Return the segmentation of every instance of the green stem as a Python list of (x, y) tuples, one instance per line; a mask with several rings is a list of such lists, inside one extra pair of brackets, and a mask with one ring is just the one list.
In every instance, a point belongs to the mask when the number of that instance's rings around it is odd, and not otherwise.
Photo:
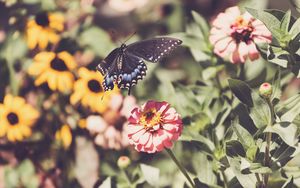
[(182, 173), (186, 178), (190, 184), (191, 186), (191, 187), (195, 188), (195, 186), (192, 180), (188, 174), (186, 170), (179, 162), (172, 151), (170, 149), (166, 148), (165, 148), (167, 152), (172, 159), (178, 167)]
[(18, 95), (18, 83), (16, 77), (16, 73), (13, 66), (13, 62), (11, 56), (13, 53), (13, 49), (12, 51), (11, 47), (8, 47), (7, 51), (6, 52), (6, 61), (9, 72), (10, 84), (11, 89), (13, 94), (16, 96)]
[(240, 65), (240, 72), (239, 79), (241, 80), (245, 80), (245, 65), (246, 64), (242, 63)]
[[(266, 135), (266, 144), (264, 160), (265, 166), (269, 167), (270, 165), (270, 148), (272, 136), (272, 134), (271, 132), (267, 132)], [(269, 119), (268, 126), (273, 126), (275, 119), (275, 113), (273, 105), (270, 99), (271, 98), (266, 98), (266, 101), (268, 105), (270, 111), (270, 115), (271, 117)], [(264, 187), (266, 188), (268, 183), (269, 175), (270, 174), (265, 174), (264, 177), (263, 182), (264, 180)]]
[(224, 184), (224, 188), (228, 188), (228, 181), (226, 176), (223, 169), (222, 171), (221, 169), (221, 173), (223, 177)]
[(121, 173), (124, 177), (124, 178), (129, 186), (131, 187), (132, 184), (129, 178), (127, 173), (126, 173), (125, 169), (121, 169)]

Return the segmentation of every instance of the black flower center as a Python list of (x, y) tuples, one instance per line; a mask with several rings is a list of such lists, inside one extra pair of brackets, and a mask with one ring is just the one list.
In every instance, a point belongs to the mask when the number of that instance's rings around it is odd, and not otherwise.
[(230, 35), (235, 39), (236, 43), (244, 42), (247, 43), (252, 40), (251, 35), (251, 34), (253, 30), (254, 29), (250, 28), (248, 29), (244, 29), (244, 30), (240, 32), (241, 31), (238, 31), (234, 32)]
[(14, 125), (18, 123), (19, 121), (18, 115), (16, 113), (12, 112), (11, 112), (7, 115), (7, 119), (10, 124), (10, 125)]
[(63, 60), (59, 58), (56, 56), (51, 62), (50, 64), (51, 68), (57, 71), (67, 71), (68, 69), (68, 68)]
[(47, 13), (45, 12), (40, 12), (42, 13), (38, 13), (35, 17), (35, 22), (39, 25), (43, 27), (45, 27), (49, 26), (49, 18)]
[(88, 88), (93, 92), (98, 93), (103, 91), (103, 90), (99, 82), (99, 81), (93, 79), (89, 81), (88, 84)]

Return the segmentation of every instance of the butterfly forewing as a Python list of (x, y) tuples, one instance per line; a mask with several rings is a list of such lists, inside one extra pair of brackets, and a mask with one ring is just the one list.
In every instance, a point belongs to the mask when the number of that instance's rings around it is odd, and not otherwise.
[(138, 42), (128, 45), (126, 51), (128, 51), (133, 54), (146, 60), (147, 61), (153, 62), (157, 62), (176, 48), (182, 43), (182, 41), (174, 38), (168, 37), (163, 37), (159, 38), (155, 38)]
[(109, 70), (113, 69), (116, 65), (115, 65), (117, 58), (119, 54), (120, 48), (117, 48), (115, 49), (103, 60), (99, 63), (97, 67), (96, 67), (99, 72), (104, 76), (106, 75)]

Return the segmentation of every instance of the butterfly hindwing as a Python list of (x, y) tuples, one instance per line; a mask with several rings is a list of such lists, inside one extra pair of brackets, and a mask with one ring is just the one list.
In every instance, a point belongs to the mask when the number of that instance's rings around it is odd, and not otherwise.
[(137, 84), (138, 80), (139, 80), (143, 79), (146, 74), (147, 67), (143, 59), (129, 53), (125, 52), (123, 56), (122, 72), (119, 74), (118, 85), (119, 88), (125, 88), (130, 89), (130, 87)]
[(133, 43), (127, 46), (127, 51), (137, 56), (142, 58), (147, 61), (153, 62), (157, 62), (172, 51), (179, 46), (182, 42), (181, 40), (169, 37), (162, 37), (158, 38), (155, 38), (138, 42)]
[(113, 68), (114, 71), (108, 71), (107, 75), (104, 78), (103, 86), (105, 91), (114, 89), (114, 83), (116, 83), (119, 89), (120, 88), (126, 88), (130, 90), (132, 86), (136, 85), (138, 81), (139, 80), (143, 79), (146, 74), (147, 67), (145, 64), (143, 59), (129, 53), (126, 52), (116, 58), (118, 59), (114, 64), (115, 66), (119, 63), (116, 62), (118, 62), (122, 65), (121, 70), (122, 71), (118, 71), (118, 69)]

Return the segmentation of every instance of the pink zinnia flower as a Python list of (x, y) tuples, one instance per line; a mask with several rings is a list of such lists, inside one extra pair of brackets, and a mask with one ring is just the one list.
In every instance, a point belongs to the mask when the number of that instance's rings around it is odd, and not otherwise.
[(147, 101), (141, 108), (136, 108), (132, 110), (131, 115), (128, 120), (129, 121), (128, 130), (129, 143), (135, 146), (135, 150), (150, 153), (161, 151), (166, 147), (167, 148), (172, 147), (173, 143), (172, 141), (176, 141), (181, 134), (182, 130), (182, 121), (179, 114), (166, 102)]
[(232, 63), (244, 63), (249, 56), (252, 61), (259, 58), (259, 53), (256, 47), (255, 43), (270, 43), (272, 38), (271, 33), (265, 26), (262, 22), (254, 18), (248, 13), (241, 14), (240, 9), (237, 6), (226, 9), (224, 13), (220, 13), (212, 23), (212, 28), (210, 32), (209, 40), (214, 46), (214, 52), (221, 57), (228, 57)]

